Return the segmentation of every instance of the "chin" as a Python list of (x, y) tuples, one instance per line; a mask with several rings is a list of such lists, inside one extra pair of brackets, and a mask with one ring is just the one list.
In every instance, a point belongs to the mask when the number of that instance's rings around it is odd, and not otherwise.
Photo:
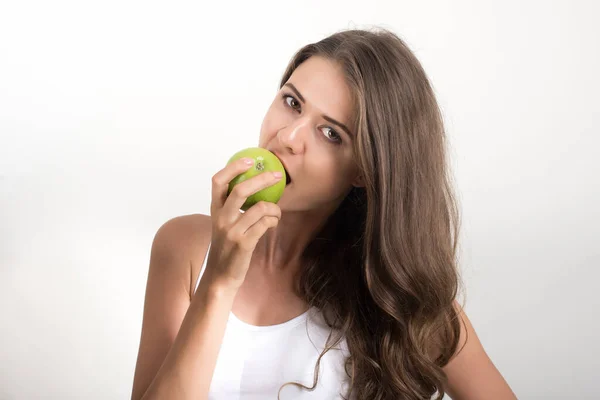
[(295, 190), (295, 186), (292, 182), (285, 187), (282, 195), (277, 204), (281, 209), (283, 211), (293, 211), (294, 207), (296, 203), (294, 199), (297, 197), (294, 192)]

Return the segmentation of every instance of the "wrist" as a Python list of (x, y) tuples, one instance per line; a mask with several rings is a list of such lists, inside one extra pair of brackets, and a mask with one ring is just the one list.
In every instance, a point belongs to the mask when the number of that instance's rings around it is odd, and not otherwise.
[(237, 294), (240, 285), (233, 282), (227, 282), (224, 280), (214, 279), (209, 276), (203, 276), (199, 284), (198, 290), (202, 290), (202, 291), (208, 300), (233, 300)]
[(216, 299), (220, 300), (231, 299), (235, 298), (239, 289), (239, 287), (230, 284), (220, 283), (213, 283), (208, 285), (207, 292), (208, 296), (212, 299)]

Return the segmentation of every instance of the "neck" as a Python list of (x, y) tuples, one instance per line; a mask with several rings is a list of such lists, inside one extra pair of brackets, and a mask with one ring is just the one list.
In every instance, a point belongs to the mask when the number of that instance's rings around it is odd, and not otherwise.
[(257, 244), (253, 256), (254, 263), (264, 269), (270, 272), (296, 272), (291, 270), (295, 270), (300, 268), (302, 255), (305, 249), (323, 227), (327, 220), (330, 214), (329, 212), (318, 211), (314, 211), (290, 212), (282, 212), (282, 216), (277, 227), (268, 230), (261, 238)]

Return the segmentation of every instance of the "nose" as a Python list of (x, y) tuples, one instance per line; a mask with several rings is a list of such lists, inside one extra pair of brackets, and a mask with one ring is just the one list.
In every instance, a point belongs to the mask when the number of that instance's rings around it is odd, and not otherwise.
[(292, 124), (279, 131), (278, 136), (280, 144), (284, 147), (288, 149), (294, 154), (299, 154), (304, 152), (306, 143), (310, 133), (310, 121), (306, 118), (299, 118)]

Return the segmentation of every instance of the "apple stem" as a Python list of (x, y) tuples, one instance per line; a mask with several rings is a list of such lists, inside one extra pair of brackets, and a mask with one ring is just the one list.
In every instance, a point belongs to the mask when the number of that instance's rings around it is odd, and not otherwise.
[(256, 169), (260, 171), (264, 170), (264, 164), (262, 162), (258, 162), (256, 165)]

